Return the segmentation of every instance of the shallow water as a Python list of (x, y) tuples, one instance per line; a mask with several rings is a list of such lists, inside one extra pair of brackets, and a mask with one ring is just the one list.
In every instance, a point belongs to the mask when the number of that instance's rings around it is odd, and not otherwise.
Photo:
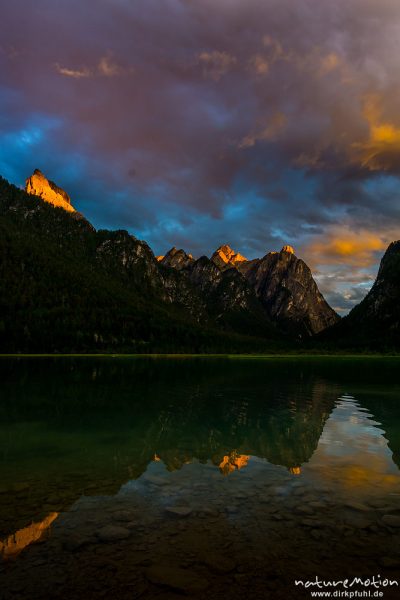
[[(292, 358), (288, 359), (198, 358), (111, 358), (1, 359), (0, 450), (0, 597), (6, 599), (72, 598), (179, 598), (182, 594), (195, 598), (308, 598), (310, 592), (294, 585), (295, 579), (342, 579), (353, 576), (400, 578), (400, 390), (397, 359)], [(399, 587), (384, 589), (384, 598), (400, 597)]]

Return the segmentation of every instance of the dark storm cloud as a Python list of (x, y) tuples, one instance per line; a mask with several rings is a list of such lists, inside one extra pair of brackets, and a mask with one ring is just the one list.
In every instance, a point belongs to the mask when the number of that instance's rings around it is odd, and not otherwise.
[[(290, 242), (317, 271), (326, 265), (347, 270), (349, 285), (356, 268), (376, 269), (377, 255), (391, 239), (396, 238), (399, 221), (400, 119), (398, 111), (400, 52), (400, 6), (397, 0), (216, 0), (35, 0), (3, 0), (0, 30), (0, 135), (0, 170), (19, 185), (36, 166), (68, 190), (79, 209), (98, 226), (123, 227), (148, 240), (158, 254), (172, 245), (182, 245), (198, 256), (227, 241), (250, 258)], [(348, 246), (355, 236), (364, 238), (364, 244)]]

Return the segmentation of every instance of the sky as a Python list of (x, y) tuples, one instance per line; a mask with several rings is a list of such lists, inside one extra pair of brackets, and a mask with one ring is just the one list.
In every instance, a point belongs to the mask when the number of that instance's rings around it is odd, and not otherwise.
[(174, 245), (195, 255), (210, 254), (225, 242), (248, 258), (256, 258), (290, 243), (310, 267), (328, 302), (343, 315), (364, 297), (371, 286), (387, 245), (400, 237), (400, 1), (396, 0), (34, 0), (0, 0), (0, 174), (20, 187), (36, 167), (68, 192), (74, 206), (98, 228), (123, 228), (149, 243), (155, 254), (163, 254)]

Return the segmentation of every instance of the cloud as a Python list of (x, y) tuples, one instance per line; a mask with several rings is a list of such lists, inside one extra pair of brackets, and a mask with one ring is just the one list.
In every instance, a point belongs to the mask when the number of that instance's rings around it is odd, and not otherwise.
[(200, 53), (198, 56), (198, 61), (202, 68), (203, 74), (205, 78), (210, 78), (218, 82), (225, 74), (229, 72), (238, 60), (233, 56), (224, 51), (214, 50), (210, 52), (205, 51)]
[(330, 53), (324, 56), (320, 60), (320, 74), (325, 75), (333, 71), (338, 68), (341, 63), (340, 57), (334, 52), (330, 52)]
[(378, 236), (370, 231), (355, 231), (346, 227), (341, 228), (335, 228), (312, 242), (307, 248), (307, 252), (318, 257), (319, 264), (357, 265), (359, 267), (367, 267), (377, 262), (377, 256), (388, 246), (388, 240)]
[(260, 54), (258, 54), (251, 57), (249, 61), (250, 68), (256, 75), (261, 76), (265, 76), (269, 71), (270, 66), (268, 59)]
[(92, 72), (86, 67), (84, 67), (80, 69), (72, 69), (64, 67), (62, 67), (57, 63), (56, 62), (55, 67), (58, 73), (64, 76), (69, 77), (76, 79), (86, 78), (92, 76)]
[(100, 75), (107, 77), (114, 77), (121, 74), (128, 72), (133, 72), (133, 69), (126, 69), (114, 62), (111, 57), (105, 56), (101, 58), (97, 67), (97, 70)]
[(102, 56), (100, 59), (96, 67), (91, 69), (91, 68), (85, 66), (77, 69), (62, 67), (57, 63), (55, 65), (56, 71), (61, 75), (75, 79), (89, 78), (98, 76), (103, 77), (114, 77), (122, 74), (135, 72), (133, 68), (125, 68), (113, 61), (110, 56)]
[[(398, 36), (400, 28), (400, 5), (397, 0), (334, 0), (294, 0), (140, 0), (136, 2), (97, 0), (95, 12), (90, 2), (41, 0), (27, 4), (25, 0), (3, 0), (0, 64), (2, 75), (0, 94), (0, 170), (19, 184), (37, 166), (68, 191), (79, 209), (99, 227), (124, 227), (148, 241), (159, 255), (173, 245), (182, 245), (196, 255), (208, 253), (225, 240), (250, 259), (290, 243), (315, 271), (328, 273), (321, 285), (332, 283), (326, 294), (340, 293), (371, 282), (386, 243), (400, 236), (400, 180), (398, 99), (400, 95)], [(36, 31), (46, 31), (45, 44)]]
[(288, 58), (288, 54), (284, 50), (280, 41), (273, 36), (269, 34), (265, 34), (262, 38), (262, 45), (269, 51), (270, 57), (271, 62), (275, 62), (276, 60), (284, 58)]
[(330, 304), (334, 310), (340, 314), (345, 314), (364, 299), (368, 292), (370, 288), (362, 287), (355, 287), (351, 288), (347, 288), (342, 291), (325, 292), (326, 298), (328, 298)]
[(353, 144), (362, 166), (374, 171), (382, 171), (391, 170), (400, 172), (400, 127), (393, 123), (386, 121), (382, 118), (382, 99), (376, 94), (368, 95), (364, 102), (364, 109), (363, 114), (369, 125), (369, 137), (367, 141)]
[(254, 146), (257, 141), (272, 141), (278, 137), (285, 127), (287, 123), (287, 118), (283, 113), (277, 112), (269, 119), (266, 125), (260, 124), (258, 130), (245, 136), (239, 143), (239, 148), (248, 148)]

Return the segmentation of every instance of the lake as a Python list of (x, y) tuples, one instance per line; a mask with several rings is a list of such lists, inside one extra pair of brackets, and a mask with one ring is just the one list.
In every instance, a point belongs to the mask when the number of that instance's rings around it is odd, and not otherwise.
[(0, 599), (9, 600), (119, 598), (208, 598), (235, 599), (252, 598), (310, 598), (310, 590), (295, 581), (334, 580), (357, 577), (388, 579), (383, 598), (399, 598), (400, 592), (393, 581), (400, 578), (400, 358), (305, 357), (296, 358), (204, 357), (142, 357), (0, 358), (1, 393), (0, 414)]

